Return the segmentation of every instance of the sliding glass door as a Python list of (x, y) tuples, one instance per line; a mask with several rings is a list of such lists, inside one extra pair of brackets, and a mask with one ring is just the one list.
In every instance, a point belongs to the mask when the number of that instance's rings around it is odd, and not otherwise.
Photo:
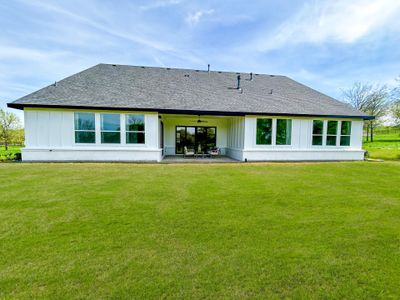
[(193, 151), (196, 153), (206, 153), (207, 151), (216, 147), (216, 127), (196, 126), (176, 126), (176, 154), (183, 154), (185, 145), (189, 151)]

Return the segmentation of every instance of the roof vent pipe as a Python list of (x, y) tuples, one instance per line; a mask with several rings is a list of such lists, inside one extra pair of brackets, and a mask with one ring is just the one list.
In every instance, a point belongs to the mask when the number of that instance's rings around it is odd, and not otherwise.
[(273, 89), (270, 89), (270, 93), (268, 94), (272, 94), (273, 93)]
[(239, 74), (237, 77), (237, 89), (240, 90), (240, 83), (241, 77)]
[(210, 72), (210, 64), (208, 64), (208, 72)]
[(253, 73), (251, 71), (250, 76), (250, 81), (254, 80), (253, 79)]
[(54, 87), (57, 87), (57, 81), (54, 82)]

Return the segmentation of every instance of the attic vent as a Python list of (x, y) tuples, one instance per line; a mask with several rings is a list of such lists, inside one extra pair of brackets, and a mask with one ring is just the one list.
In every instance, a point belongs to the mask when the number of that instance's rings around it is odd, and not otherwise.
[(116, 65), (115, 64), (111, 65), (115, 67)]
[(146, 67), (142, 66), (140, 67), (143, 69)]
[(220, 74), (223, 72), (219, 71), (217, 72)]
[(167, 68), (167, 70), (171, 70), (171, 68)]
[(185, 74), (184, 77), (189, 77), (189, 74)]
[(195, 72), (200, 72), (200, 70), (195, 70)]
[(270, 75), (270, 77), (275, 77), (275, 75)]

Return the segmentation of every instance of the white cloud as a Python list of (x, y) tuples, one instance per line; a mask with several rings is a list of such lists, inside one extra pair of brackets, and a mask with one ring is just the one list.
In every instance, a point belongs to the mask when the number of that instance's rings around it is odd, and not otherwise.
[(156, 50), (165, 51), (174, 51), (173, 47), (157, 40), (144, 37), (137, 33), (136, 34), (119, 27), (112, 26), (112, 24), (100, 22), (86, 17), (82, 14), (76, 13), (59, 6), (45, 2), (29, 1), (22, 0), (27, 4), (33, 5), (52, 12), (57, 13), (78, 22), (80, 22), (95, 29), (111, 35), (115, 37), (120, 38), (136, 43), (143, 45)]
[(200, 10), (196, 12), (188, 14), (185, 20), (189, 25), (195, 25), (199, 22), (201, 18), (208, 15), (212, 15), (214, 13), (214, 9), (210, 9), (208, 10)]
[(343, 0), (339, 1), (318, 1), (312, 4), (308, 3), (292, 18), (285, 22), (276, 29), (272, 35), (265, 35), (256, 41), (256, 48), (261, 51), (267, 51), (273, 49), (277, 49), (288, 44), (305, 43), (322, 43), (328, 41), (343, 43), (352, 43), (380, 29), (384, 29), (390, 25), (399, 24), (398, 20), (398, 16), (400, 12), (400, 1), (396, 0), (362, 0), (348, 1)]
[(140, 10), (145, 11), (161, 8), (167, 7), (170, 6), (177, 5), (181, 3), (181, 0), (167, 0), (163, 1), (158, 1), (144, 5), (139, 7)]

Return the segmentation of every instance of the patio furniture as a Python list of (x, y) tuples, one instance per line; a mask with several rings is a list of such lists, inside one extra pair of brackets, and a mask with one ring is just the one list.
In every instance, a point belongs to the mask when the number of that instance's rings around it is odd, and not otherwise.
[(184, 158), (188, 157), (189, 156), (195, 157), (195, 153), (194, 150), (188, 151), (187, 147), (185, 145), (184, 147)]
[(220, 148), (216, 147), (208, 151), (208, 153), (210, 156), (211, 157), (216, 157), (220, 155)]

